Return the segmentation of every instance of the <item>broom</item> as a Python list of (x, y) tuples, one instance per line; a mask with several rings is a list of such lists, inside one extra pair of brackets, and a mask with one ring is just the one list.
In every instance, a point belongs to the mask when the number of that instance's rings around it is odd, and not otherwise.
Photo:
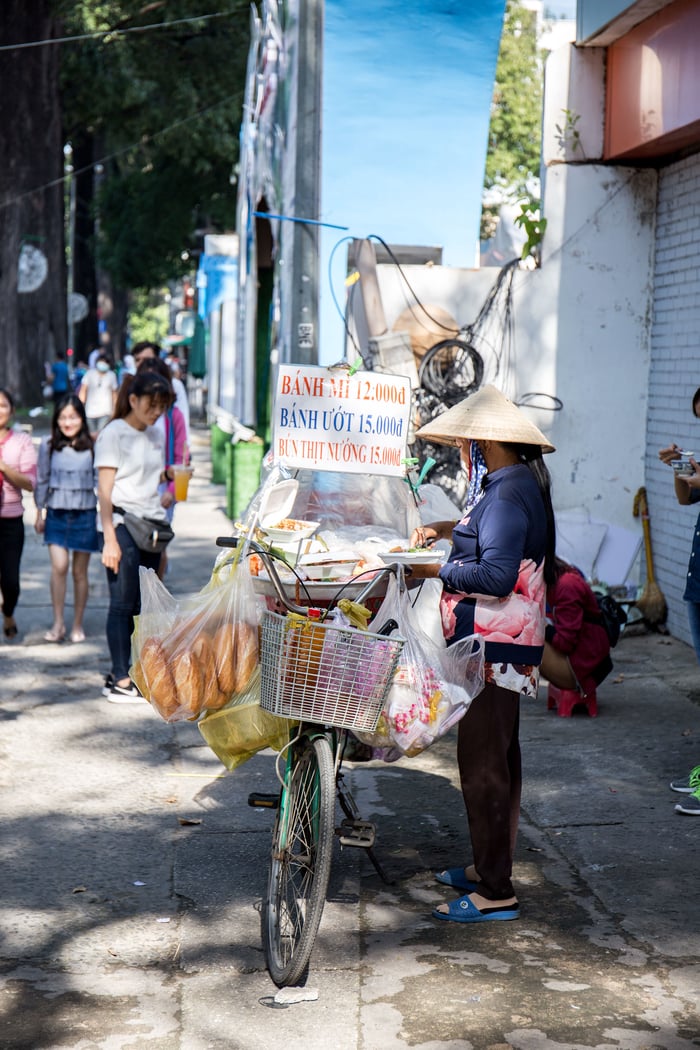
[(641, 517), (642, 521), (645, 549), (647, 578), (642, 593), (635, 603), (647, 623), (653, 626), (663, 624), (667, 615), (667, 605), (664, 596), (654, 578), (651, 545), (650, 526), (648, 506), (645, 487), (640, 487), (634, 498), (633, 513), (634, 517)]

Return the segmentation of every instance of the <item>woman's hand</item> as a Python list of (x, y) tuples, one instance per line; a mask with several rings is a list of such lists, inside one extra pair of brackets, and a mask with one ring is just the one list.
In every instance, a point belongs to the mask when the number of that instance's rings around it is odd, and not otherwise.
[(174, 504), (175, 500), (174, 495), (171, 491), (166, 489), (161, 496), (160, 502), (162, 507), (166, 509), (170, 507)]
[(681, 450), (675, 443), (659, 450), (658, 457), (661, 461), (668, 465), (670, 465), (673, 460), (678, 459), (681, 455)]
[(695, 472), (691, 475), (675, 475), (675, 479), (690, 490), (700, 490), (700, 465), (691, 457), (689, 461)]
[(122, 552), (115, 535), (114, 539), (109, 539), (105, 536), (101, 559), (103, 565), (115, 573), (118, 573)]
[(42, 512), (38, 511), (36, 516), (35, 525), (35, 531), (40, 535), (45, 532), (45, 521)]
[(410, 539), (410, 547), (431, 547), (437, 540), (446, 539), (451, 540), (452, 532), (456, 523), (453, 521), (441, 521), (420, 526), (413, 530)]

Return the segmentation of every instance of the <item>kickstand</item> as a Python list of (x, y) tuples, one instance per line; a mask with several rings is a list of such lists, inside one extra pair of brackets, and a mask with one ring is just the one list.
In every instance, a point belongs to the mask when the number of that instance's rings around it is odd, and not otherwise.
[(347, 820), (342, 822), (339, 832), (341, 840), (346, 845), (359, 846), (365, 850), (366, 854), (379, 876), (385, 884), (391, 885), (395, 882), (388, 877), (375, 853), (373, 845), (374, 839), (374, 826), (360, 819), (358, 808), (350, 791), (344, 783), (343, 774), (339, 771), (336, 782), (337, 792), (341, 808), (345, 814)]

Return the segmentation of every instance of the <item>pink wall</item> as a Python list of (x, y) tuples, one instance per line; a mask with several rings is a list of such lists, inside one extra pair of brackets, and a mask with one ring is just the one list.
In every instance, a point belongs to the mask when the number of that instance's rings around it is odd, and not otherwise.
[(694, 0), (680, 0), (639, 25), (624, 37), (609, 46), (607, 56), (606, 124), (604, 154), (606, 159), (640, 159), (666, 156), (687, 147), (700, 147), (700, 5)]

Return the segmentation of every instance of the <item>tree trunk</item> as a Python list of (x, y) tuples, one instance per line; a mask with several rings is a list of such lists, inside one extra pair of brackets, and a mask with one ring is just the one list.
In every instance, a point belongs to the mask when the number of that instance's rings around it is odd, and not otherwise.
[[(57, 349), (66, 349), (66, 278), (63, 215), (63, 161), (61, 119), (58, 90), (59, 44), (6, 51), (0, 64), (0, 125), (3, 137), (3, 163), (0, 167), (0, 385), (8, 388), (22, 405), (34, 405), (40, 401), (45, 361), (53, 361)], [(0, 44), (52, 39), (59, 35), (59, 23), (52, 17), (50, 0), (4, 0), (0, 31)], [(18, 263), (22, 246), (41, 252), (49, 268), (38, 289), (18, 292)]]
[(90, 133), (72, 137), (73, 162), (76, 173), (76, 201), (74, 243), (73, 291), (82, 294), (88, 301), (88, 316), (74, 327), (74, 362), (81, 360), (87, 362), (90, 351), (98, 345), (97, 281), (96, 277), (95, 246), (96, 237), (94, 208), (95, 188), (95, 174), (93, 168), (95, 157), (95, 141)]

